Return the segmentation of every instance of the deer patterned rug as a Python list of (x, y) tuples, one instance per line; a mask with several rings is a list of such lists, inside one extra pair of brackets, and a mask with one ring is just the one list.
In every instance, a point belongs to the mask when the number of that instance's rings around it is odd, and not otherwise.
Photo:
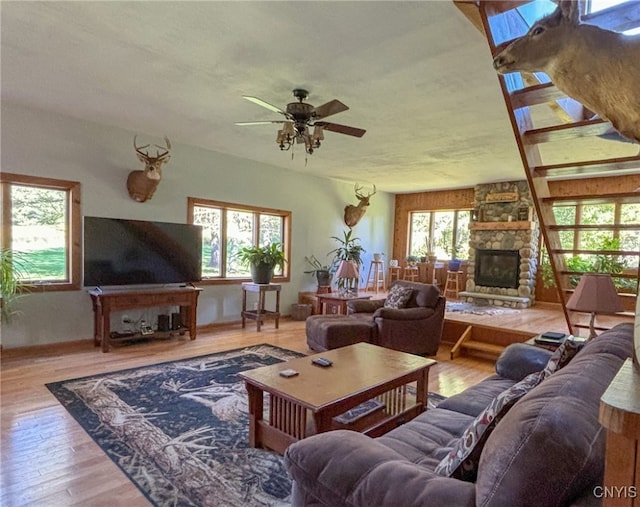
[(504, 308), (488, 305), (479, 305), (463, 302), (446, 301), (446, 312), (481, 315), (493, 315), (511, 313), (519, 313), (520, 309)]
[(288, 506), (291, 486), (281, 455), (248, 446), (248, 419), (247, 396), (243, 382), (236, 376), (238, 372), (302, 356), (298, 353), (268, 345), (260, 345), (226, 352), (49, 384), (48, 388), (93, 439), (155, 506)]

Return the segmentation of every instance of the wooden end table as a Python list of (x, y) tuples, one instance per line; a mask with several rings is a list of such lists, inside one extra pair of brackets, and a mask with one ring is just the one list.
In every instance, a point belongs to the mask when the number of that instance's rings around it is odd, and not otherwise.
[(366, 300), (371, 299), (371, 295), (341, 295), (333, 293), (327, 294), (316, 294), (316, 296), (321, 314), (341, 314), (345, 315), (347, 312), (347, 302), (353, 300)]
[[(251, 447), (267, 447), (282, 454), (290, 444), (310, 435), (340, 428), (333, 418), (369, 400), (375, 399), (384, 404), (384, 408), (376, 413), (376, 417), (364, 427), (360, 426), (352, 428), (374, 437), (379, 436), (418, 415), (426, 409), (427, 401), (429, 367), (437, 364), (434, 360), (381, 347), (364, 342), (244, 372), (238, 374), (245, 382), (248, 394), (250, 421), (249, 438)], [(325, 368), (313, 365), (310, 360), (315, 357), (324, 357), (334, 362), (332, 366)], [(293, 368), (299, 373), (296, 377), (283, 378), (278, 372)], [(268, 420), (264, 419), (264, 393), (269, 393)], [(412, 382), (416, 382), (416, 392), (414, 396), (407, 387)]]
[[(247, 318), (257, 321), (256, 322), (257, 333), (261, 331), (261, 325), (265, 319), (275, 319), (275, 328), (279, 329), (280, 305), (280, 297), (281, 285), (277, 284), (266, 284), (242, 283), (242, 289), (243, 293), (241, 317), (242, 317), (242, 328), (245, 328)], [(274, 310), (266, 310), (265, 307), (266, 292), (276, 292), (276, 300)], [(256, 309), (252, 310), (247, 309), (247, 292), (258, 293), (258, 300)]]

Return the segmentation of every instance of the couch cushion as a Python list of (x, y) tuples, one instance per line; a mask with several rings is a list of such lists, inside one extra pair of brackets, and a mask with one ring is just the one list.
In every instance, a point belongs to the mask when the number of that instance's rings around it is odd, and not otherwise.
[(450, 449), (452, 445), (474, 419), (470, 416), (438, 408), (427, 410), (415, 418), (380, 437), (375, 439), (411, 462), (417, 463), (431, 470), (435, 467)]
[(479, 462), (483, 447), (491, 433), (501, 420), (516, 402), (541, 382), (544, 378), (544, 373), (540, 371), (530, 374), (522, 380), (498, 395), (475, 419), (458, 440), (456, 444), (450, 452), (437, 466), (434, 471), (439, 474), (473, 482), (477, 476)]
[(394, 285), (389, 291), (384, 303), (384, 308), (399, 309), (404, 308), (409, 300), (413, 292), (413, 289), (399, 285)]
[(438, 407), (475, 417), (483, 411), (500, 393), (514, 385), (517, 381), (495, 375), (493, 375), (457, 394), (452, 396), (442, 401)]
[(435, 307), (437, 303), (440, 296), (440, 291), (437, 286), (427, 284), (420, 290), (416, 292), (416, 302), (417, 306), (431, 307)]
[(502, 377), (509, 378), (515, 381), (519, 381), (531, 373), (543, 370), (547, 364), (552, 354), (550, 351), (524, 343), (512, 343), (506, 347), (499, 357), (496, 363), (496, 373)]

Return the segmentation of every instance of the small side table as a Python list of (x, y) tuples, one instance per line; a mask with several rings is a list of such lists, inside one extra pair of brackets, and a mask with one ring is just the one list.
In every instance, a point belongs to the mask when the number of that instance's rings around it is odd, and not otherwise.
[[(280, 296), (281, 284), (257, 284), (256, 283), (242, 283), (243, 298), (242, 303), (242, 328), (245, 328), (247, 318), (249, 319), (256, 320), (257, 333), (261, 331), (261, 326), (264, 320), (269, 319), (275, 319), (275, 328), (279, 329), (279, 320), (280, 314), (279, 310), (280, 302)], [(275, 310), (271, 311), (265, 309), (266, 292), (276, 291), (276, 299)], [(247, 292), (258, 293), (258, 301), (256, 310), (247, 310)]]

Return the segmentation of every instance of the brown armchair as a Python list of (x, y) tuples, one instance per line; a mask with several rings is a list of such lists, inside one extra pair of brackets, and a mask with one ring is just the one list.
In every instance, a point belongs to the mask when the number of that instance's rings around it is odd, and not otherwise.
[(437, 286), (428, 284), (397, 280), (390, 286), (399, 285), (409, 287), (414, 290), (405, 307), (397, 309), (383, 307), (386, 300), (355, 300), (347, 302), (348, 315), (360, 319), (372, 318), (376, 325), (372, 343), (385, 347), (410, 353), (422, 355), (436, 355), (440, 343), (444, 322), (445, 300)]

